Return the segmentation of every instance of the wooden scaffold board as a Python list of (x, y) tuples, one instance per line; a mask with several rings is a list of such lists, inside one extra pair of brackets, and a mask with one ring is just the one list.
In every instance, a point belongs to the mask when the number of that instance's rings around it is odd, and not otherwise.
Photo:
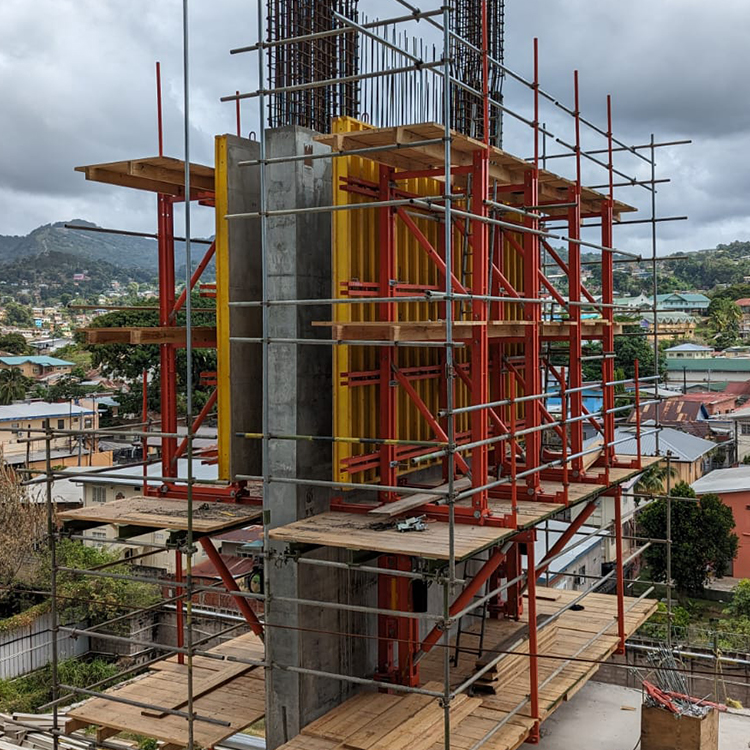
[[(155, 738), (176, 749), (188, 746), (188, 723), (185, 717), (167, 713), (163, 709), (187, 711), (187, 667), (174, 656), (149, 666), (149, 672), (105, 691), (114, 698), (154, 704), (151, 709), (103, 698), (94, 698), (70, 710), (66, 716), (65, 735), (91, 725), (97, 727), (97, 737), (109, 737), (123, 731)], [(196, 715), (210, 717), (222, 723), (207, 722), (199, 718), (194, 721), (194, 742), (204, 747), (211, 747), (256, 722), (265, 715), (265, 685), (263, 668), (232, 661), (228, 658), (263, 661), (265, 648), (259, 638), (250, 632), (207, 650), (218, 657), (196, 656), (193, 660), (193, 708)]]

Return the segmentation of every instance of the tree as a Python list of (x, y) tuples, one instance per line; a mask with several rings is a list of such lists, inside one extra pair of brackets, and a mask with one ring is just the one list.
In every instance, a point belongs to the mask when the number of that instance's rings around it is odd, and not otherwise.
[[(160, 410), (159, 376), (160, 366), (159, 345), (146, 345), (135, 347), (125, 344), (106, 344), (102, 345), (86, 345), (92, 356), (92, 366), (100, 369), (104, 375), (127, 379), (132, 387), (130, 397), (121, 399), (121, 414), (140, 413), (140, 387), (144, 369), (152, 376), (149, 382), (149, 406)], [(92, 323), (92, 327), (149, 327), (158, 325), (158, 314), (155, 310), (144, 309), (113, 312), (98, 317)], [(200, 386), (200, 372), (216, 370), (216, 349), (194, 349), (192, 356), (193, 393), (194, 405), (198, 408), (206, 401), (211, 389)], [(178, 406), (183, 403), (186, 386), (186, 353), (183, 347), (176, 352)], [(192, 319), (193, 325), (215, 326), (215, 315), (211, 313), (194, 313)], [(205, 307), (211, 303), (194, 292), (191, 299), (195, 308)], [(178, 326), (185, 326), (184, 308), (175, 319)], [(149, 301), (139, 301), (139, 305), (150, 305)]]
[[(637, 326), (625, 326), (623, 331), (624, 335), (615, 337), (614, 351), (615, 355), (615, 366), (623, 371), (627, 379), (632, 379), (635, 374), (635, 360), (639, 361), (639, 377), (647, 377), (654, 374), (654, 358), (653, 341)], [(660, 356), (659, 361), (659, 375), (663, 378), (666, 374), (666, 360)]]
[(716, 337), (717, 346), (725, 348), (736, 343), (740, 339), (739, 324), (742, 319), (742, 313), (738, 305), (730, 299), (722, 297), (715, 297), (711, 302), (708, 309), (709, 324)]
[(15, 332), (3, 335), (0, 335), (0, 351), (8, 352), (9, 354), (16, 355), (30, 354), (33, 351), (22, 334)]
[(741, 579), (738, 583), (732, 590), (733, 598), (731, 602), (727, 608), (727, 612), (731, 615), (737, 617), (745, 617), (750, 618), (750, 579)]
[(10, 300), (5, 306), (5, 324), (17, 326), (23, 328), (29, 328), (34, 326), (33, 316), (31, 308), (26, 305), (22, 305)]
[(36, 502), (37, 498), (30, 496), (25, 486), (21, 484), (15, 471), (3, 461), (0, 454), (0, 550), (0, 583), (5, 589), (16, 581), (19, 572), (28, 562), (43, 542), (47, 531), (46, 506), (42, 503)]
[(676, 470), (666, 461), (660, 461), (649, 466), (641, 475), (634, 487), (634, 491), (646, 494), (660, 494), (664, 492), (666, 486), (667, 478), (675, 478), (677, 474)]
[(69, 401), (73, 399), (82, 398), (87, 394), (87, 390), (82, 386), (78, 380), (70, 376), (65, 376), (52, 385), (47, 390), (47, 399), (52, 402)]
[(29, 380), (22, 374), (20, 370), (11, 367), (0, 371), (0, 404), (7, 405), (17, 400), (23, 399), (29, 386)]
[[(739, 540), (733, 532), (735, 525), (732, 511), (716, 494), (708, 494), (696, 499), (695, 492), (684, 482), (679, 482), (669, 494), (675, 498), (689, 498), (671, 501), (671, 568), (673, 583), (682, 595), (694, 595), (702, 593), (711, 573), (719, 577), (723, 576), (737, 553)], [(667, 539), (667, 499), (658, 499), (646, 506), (639, 516), (640, 535), (655, 539)], [(650, 567), (653, 580), (667, 581), (667, 549), (665, 543), (654, 543), (644, 551), (644, 559)]]

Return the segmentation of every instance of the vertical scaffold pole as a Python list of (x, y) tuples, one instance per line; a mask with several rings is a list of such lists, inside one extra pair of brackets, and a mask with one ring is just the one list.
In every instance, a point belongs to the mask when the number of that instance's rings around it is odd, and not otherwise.
[(536, 599), (535, 530), (531, 530), (526, 534), (528, 597), (529, 654), (530, 652), (529, 665), (530, 700), (531, 716), (535, 723), (526, 742), (533, 744), (538, 743), (540, 738), (539, 707), (538, 654), (537, 610)]
[[(524, 378), (526, 396), (538, 394), (542, 391), (540, 360), (540, 332), (542, 317), (541, 306), (537, 303), (524, 305), (524, 318), (529, 324), (525, 326), (524, 347)], [(539, 89), (538, 39), (534, 38), (533, 49), (534, 69), (534, 166), (524, 174), (524, 205), (537, 207), (539, 200)], [(539, 236), (532, 232), (523, 232), (524, 259), (523, 268), (525, 297), (538, 299), (540, 290), (540, 249)], [(537, 429), (540, 424), (540, 401), (532, 400), (525, 403), (525, 428), (536, 430), (525, 436), (526, 470), (536, 468), (541, 460), (541, 435)], [(530, 499), (538, 493), (541, 473), (535, 472), (526, 477), (527, 492)], [(539, 223), (535, 213), (525, 217), (524, 226), (537, 231)]]
[[(397, 389), (393, 382), (393, 368), (396, 363), (396, 347), (381, 347), (379, 352), (380, 378), (380, 414), (379, 424), (380, 438), (393, 439), (397, 437)], [(392, 281), (396, 278), (395, 217), (393, 208), (386, 206), (378, 209), (379, 253), (379, 297), (388, 298), (395, 296)], [(396, 445), (385, 443), (380, 448), (380, 482), (384, 485), (393, 487), (397, 484), (396, 453)], [(390, 201), (392, 169), (381, 165), (379, 176), (379, 201)], [(386, 302), (378, 304), (379, 320), (391, 322), (396, 321), (397, 307), (395, 303)], [(380, 493), (382, 502), (397, 500), (396, 493), (385, 491)]]
[[(604, 454), (606, 482), (609, 483), (609, 470), (615, 460), (614, 433), (615, 422), (614, 407), (614, 386), (610, 384), (614, 379), (614, 361), (611, 355), (614, 351), (614, 311), (612, 307), (614, 294), (613, 285), (613, 252), (605, 248), (602, 253), (602, 295), (604, 326), (602, 346), (602, 369), (604, 414), (603, 419), (605, 448)], [(601, 245), (606, 248), (613, 248), (613, 233), (614, 181), (611, 96), (607, 95), (607, 129), (609, 192), (607, 200), (602, 203)]]
[[(573, 477), (579, 477), (583, 471), (583, 424), (581, 417), (583, 413), (582, 370), (581, 307), (579, 303), (581, 299), (581, 267), (580, 263), (581, 247), (577, 241), (569, 241), (568, 246), (568, 296), (571, 303), (567, 308), (570, 319), (569, 340), (570, 418), (571, 452), (576, 457), (572, 459)], [(569, 191), (569, 201), (572, 205), (567, 209), (568, 235), (572, 240), (580, 240), (581, 230), (581, 150), (578, 70), (574, 74), (574, 100), (575, 154), (576, 175), (575, 184)]]
[(618, 486), (614, 492), (614, 515), (616, 550), (616, 582), (618, 637), (619, 641), (617, 654), (625, 654), (625, 642), (626, 638), (625, 627), (624, 592), (624, 566), (622, 512), (622, 489)]
[[(451, 39), (450, 35), (451, 11), (449, 4), (445, 4), (442, 9), (443, 41), (443, 103), (445, 196), (444, 205), (444, 244), (446, 271), (445, 276), (445, 291), (447, 296), (445, 310), (446, 337), (445, 358), (446, 404), (446, 432), (448, 437), (447, 478), (449, 524), (448, 547), (448, 582), (444, 584), (443, 624), (449, 628), (450, 616), (450, 599), (456, 584), (455, 533), (455, 416), (453, 412), (455, 404), (455, 367), (453, 345), (453, 329), (454, 313), (452, 273), (453, 265), (452, 240), (453, 235), (451, 189), (451, 90), (452, 86), (450, 53)], [(451, 750), (451, 729), (450, 712), (451, 696), (450, 673), (450, 649), (444, 648), (443, 718), (445, 750)]]

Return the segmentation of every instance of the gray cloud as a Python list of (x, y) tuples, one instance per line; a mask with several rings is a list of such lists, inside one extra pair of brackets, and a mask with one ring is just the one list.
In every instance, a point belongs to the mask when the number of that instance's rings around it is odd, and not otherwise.
[[(744, 0), (722, 0), (709, 7), (698, 0), (632, 0), (626, 5), (590, 0), (507, 0), (507, 63), (521, 74), (531, 76), (532, 37), (540, 37), (541, 85), (567, 104), (572, 106), (572, 70), (580, 70), (582, 109), (589, 118), (605, 126), (605, 96), (612, 94), (616, 133), (627, 143), (645, 143), (653, 132), (659, 140), (693, 138), (693, 145), (658, 152), (658, 176), (671, 177), (672, 183), (659, 186), (658, 203), (663, 215), (690, 214), (690, 221), (660, 224), (661, 252), (703, 248), (750, 236), (750, 218), (744, 204), (750, 187), (750, 111), (746, 73), (750, 66), (750, 52), (745, 42), (750, 12)], [(151, 230), (155, 225), (154, 196), (88, 183), (71, 169), (77, 165), (156, 154), (154, 60), (161, 59), (163, 68), (165, 152), (182, 156), (182, 83), (181, 4), (178, 0), (106, 2), (99, 0), (4, 0), (0, 5), (0, 233), (24, 233), (42, 223), (80, 216), (104, 225)], [(256, 40), (256, 5), (242, 0), (191, 1), (191, 136), (194, 161), (213, 162), (213, 134), (235, 130), (234, 105), (219, 103), (221, 95), (258, 88), (255, 55), (229, 56), (229, 49)], [(649, 228), (637, 225), (618, 229), (617, 245), (649, 253)], [(507, 122), (506, 149), (527, 157), (533, 148), (529, 129)], [(555, 134), (570, 142), (574, 136), (571, 121), (545, 103), (541, 116)], [(362, 0), (361, 8), (370, 15), (400, 16), (404, 9), (392, 0)], [(505, 103), (529, 116), (531, 92), (508, 82)], [(641, 178), (648, 175), (647, 164), (621, 153), (615, 162), (621, 171)], [(647, 211), (650, 197), (646, 190), (620, 190), (617, 197)], [(243, 131), (257, 130), (257, 107), (252, 100), (242, 104)], [(196, 231), (212, 231), (211, 211), (196, 211)], [(603, 171), (586, 163), (583, 178), (590, 183), (606, 182)], [(584, 130), (584, 148), (602, 148), (604, 139)], [(569, 176), (574, 163), (570, 159), (550, 162), (550, 167)], [(424, 22), (412, 25), (414, 32), (430, 40), (436, 35)], [(547, 152), (560, 150), (550, 141)]]

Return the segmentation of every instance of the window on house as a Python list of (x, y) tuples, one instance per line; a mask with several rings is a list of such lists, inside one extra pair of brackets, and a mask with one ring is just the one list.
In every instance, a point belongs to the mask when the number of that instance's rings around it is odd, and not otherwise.
[(574, 586), (581, 586), (585, 583), (586, 567), (587, 566), (583, 565), (577, 570), (574, 580)]
[(746, 423), (744, 422), (740, 424), (741, 433), (744, 437), (750, 435), (750, 423)]
[(57, 428), (60, 429), (64, 429), (65, 425), (65, 423), (64, 419), (58, 419), (57, 422)]
[(106, 531), (92, 530), (91, 535), (93, 538), (98, 539), (106, 539)]
[(93, 502), (102, 503), (106, 501), (106, 487), (95, 486), (92, 490), (92, 498)]
[(93, 425), (93, 420), (90, 418), (86, 418), (84, 421), (84, 427), (87, 428), (91, 428)]

